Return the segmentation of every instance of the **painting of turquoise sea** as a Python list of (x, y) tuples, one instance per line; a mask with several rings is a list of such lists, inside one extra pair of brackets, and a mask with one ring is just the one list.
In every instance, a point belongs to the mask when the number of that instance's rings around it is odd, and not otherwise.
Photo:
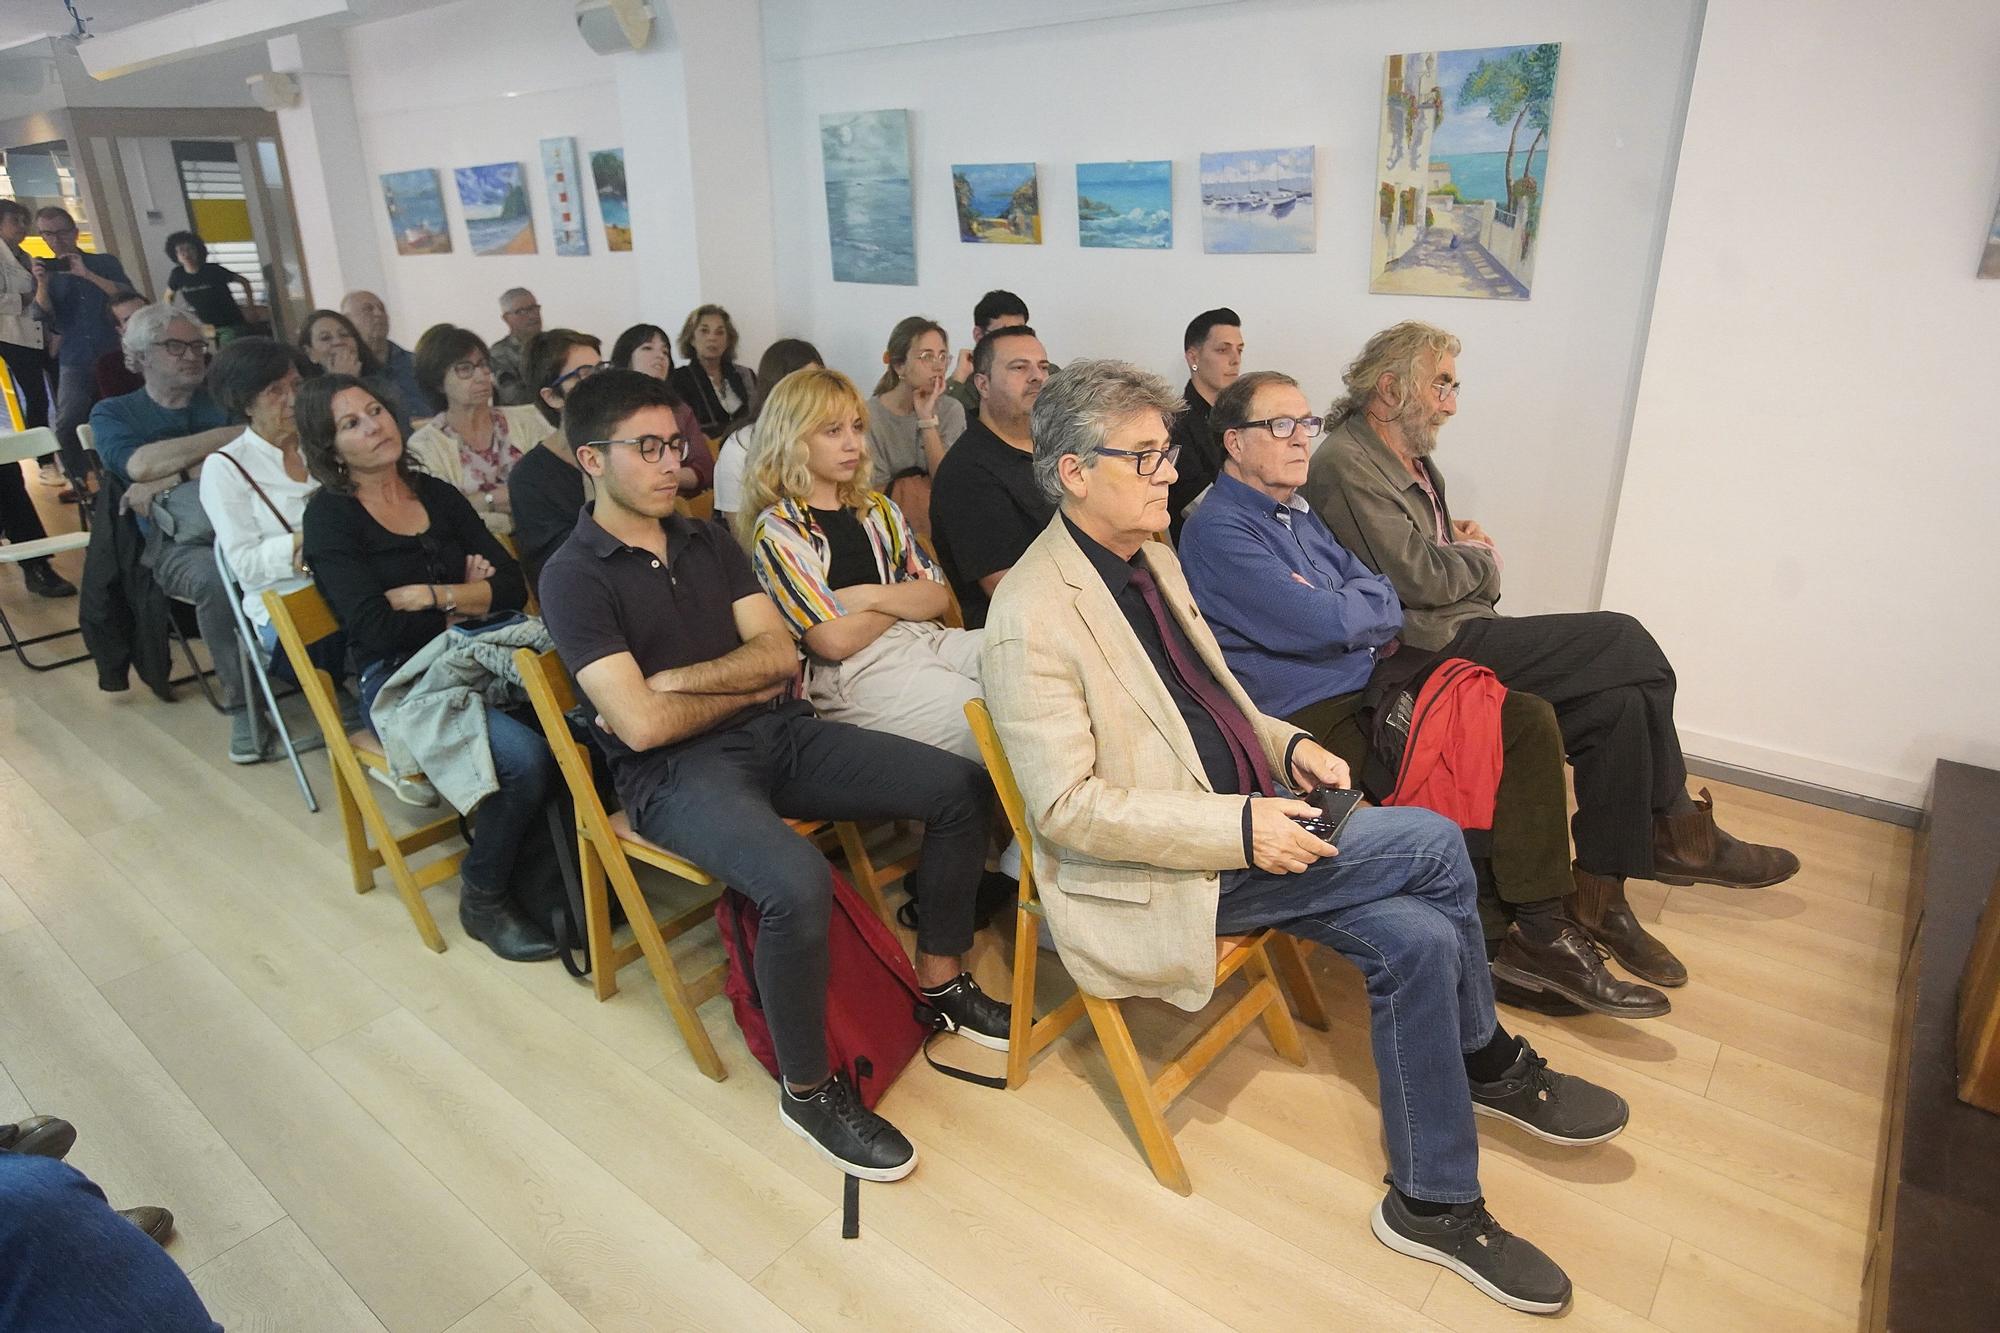
[(532, 254), (537, 252), (522, 166), (517, 162), (454, 169), (454, 175), (474, 255)]
[(1172, 163), (1168, 161), (1138, 161), (1117, 163), (1081, 163), (1076, 167), (1079, 245), (1091, 248), (1165, 249), (1172, 248)]
[(1037, 168), (1033, 162), (952, 165), (955, 206), (961, 241), (972, 243), (1041, 244), (1042, 231)]
[(598, 200), (600, 217), (606, 234), (607, 249), (614, 252), (632, 251), (633, 240), (628, 205), (624, 154), (622, 147), (593, 151), (590, 155), (591, 170)]
[(452, 248), (438, 174), (434, 168), (383, 174), (381, 178), (388, 216), (399, 255), (449, 254)]
[(832, 266), (834, 281), (897, 285), (916, 285), (916, 270), (908, 118), (904, 109), (822, 115), (820, 123)]
[(1201, 154), (1201, 187), (1204, 252), (1209, 253), (1309, 253), (1315, 250), (1315, 147), (1302, 147)]

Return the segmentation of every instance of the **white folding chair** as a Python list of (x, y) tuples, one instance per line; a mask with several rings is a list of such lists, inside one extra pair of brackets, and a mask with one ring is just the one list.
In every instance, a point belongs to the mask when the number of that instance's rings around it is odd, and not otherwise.
[[(0, 543), (0, 564), (18, 565), (86, 547), (90, 541), (87, 531), (57, 535), (29, 541)], [(0, 434), (0, 466), (17, 467), (21, 462), (57, 448), (57, 437), (48, 427), (37, 427), (22, 431)], [(38, 663), (30, 658), (25, 649), (29, 646), (81, 633), (80, 627), (24, 638), (19, 637), (0, 605), (0, 631), (4, 631), (9, 647), (23, 666), (36, 671), (46, 671), (88, 660), (90, 654), (84, 653), (55, 661)]]
[[(254, 676), (273, 725), (283, 745), (309, 812), (317, 813), (319, 808), (316, 796), (299, 758), (300, 751), (324, 746), (324, 737), (309, 737), (302, 745), (295, 743), (279, 705), (280, 696), (273, 687), (266, 665), (261, 637), (242, 606), (243, 590), (219, 544), (214, 549), (215, 561), (229, 600), (238, 639), (238, 648), (246, 681)], [(245, 704), (251, 711), (253, 742), (261, 752), (263, 744), (263, 716), (254, 699), (246, 699)], [(291, 697), (299, 691), (288, 691), (284, 697)]]

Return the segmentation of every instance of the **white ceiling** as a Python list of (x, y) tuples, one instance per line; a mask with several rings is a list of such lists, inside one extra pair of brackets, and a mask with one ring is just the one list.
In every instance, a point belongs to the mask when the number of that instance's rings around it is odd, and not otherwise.
[[(0, 0), (0, 50), (45, 36), (69, 34), (75, 28), (62, 0)], [(193, 6), (202, 0), (74, 0), (78, 13), (85, 17), (90, 32), (101, 34)]]

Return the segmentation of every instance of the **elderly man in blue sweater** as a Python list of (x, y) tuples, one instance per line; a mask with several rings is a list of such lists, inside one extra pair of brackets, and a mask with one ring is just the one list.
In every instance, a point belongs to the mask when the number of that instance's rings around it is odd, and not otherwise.
[[(1224, 453), (1223, 471), (1184, 528), (1178, 551), (1191, 589), (1238, 679), (1264, 713), (1289, 718), (1362, 775), (1368, 747), (1362, 716), (1373, 681), (1390, 698), (1436, 656), (1401, 647), (1402, 610), (1394, 587), (1346, 551), (1296, 491), (1306, 479), (1313, 441), (1324, 427), (1293, 378), (1266, 370), (1242, 376), (1215, 400), (1211, 419)], [(1659, 1016), (1671, 1008), (1662, 992), (1617, 978), (1606, 969), (1599, 951), (1565, 914), (1562, 900), (1572, 890), (1561, 735), (1552, 708), (1537, 696), (1509, 690), (1501, 709), (1503, 764), (1490, 839), (1475, 830), (1467, 838), (1481, 885), (1480, 906), (1499, 1000), (1554, 1014), (1587, 1010), (1630, 1018)]]

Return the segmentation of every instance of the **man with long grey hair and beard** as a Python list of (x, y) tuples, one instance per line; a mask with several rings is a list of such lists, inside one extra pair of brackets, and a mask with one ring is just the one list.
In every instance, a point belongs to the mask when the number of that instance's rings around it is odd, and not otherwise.
[(1328, 439), (1314, 457), (1302, 494), (1347, 549), (1393, 584), (1405, 612), (1402, 640), (1409, 647), (1485, 664), (1507, 687), (1538, 694), (1555, 708), (1573, 773), (1578, 807), (1572, 826), (1576, 857), (1571, 916), (1629, 970), (1655, 985), (1684, 985), (1686, 967), (1639, 923), (1625, 897), (1626, 877), (1754, 889), (1782, 882), (1800, 869), (1797, 857), (1785, 849), (1740, 842), (1716, 825), (1707, 791), (1691, 799), (1673, 717), (1675, 675), (1663, 652), (1637, 619), (1613, 611), (1503, 618), (1497, 611), (1503, 566), (1496, 543), (1475, 520), (1453, 519), (1434, 452), (1440, 430), (1458, 409), (1457, 337), (1433, 326), (1409, 320), (1374, 335), (1344, 373), (1345, 394), (1328, 410)]

